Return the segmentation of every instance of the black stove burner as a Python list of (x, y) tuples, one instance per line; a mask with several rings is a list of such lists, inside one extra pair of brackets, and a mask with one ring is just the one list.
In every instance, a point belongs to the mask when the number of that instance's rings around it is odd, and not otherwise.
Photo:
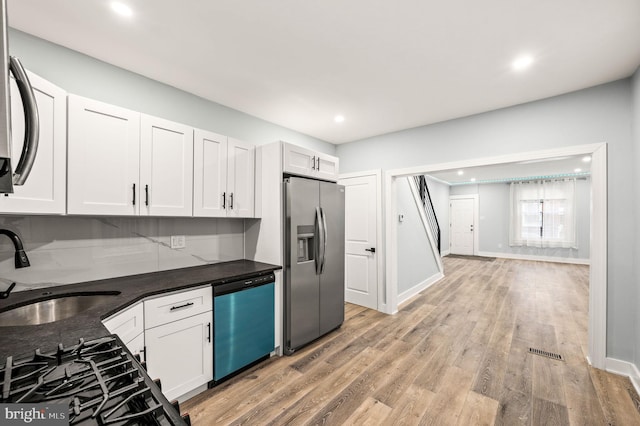
[(4, 367), (0, 369), (1, 403), (39, 403), (44, 402), (65, 403), (69, 405), (69, 425), (186, 425), (189, 417), (182, 419), (173, 407), (150, 380), (139, 364), (126, 349), (116, 335), (85, 342), (82, 338), (78, 345), (68, 348), (59, 345), (56, 351), (50, 354), (42, 354), (38, 348), (32, 359), (23, 360), (14, 363), (12, 356), (7, 358)]

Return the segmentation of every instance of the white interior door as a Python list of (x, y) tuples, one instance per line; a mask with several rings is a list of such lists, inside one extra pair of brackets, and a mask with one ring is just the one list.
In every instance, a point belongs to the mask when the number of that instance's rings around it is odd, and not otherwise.
[(345, 301), (378, 310), (378, 284), (377, 263), (379, 254), (374, 251), (378, 248), (377, 241), (378, 216), (377, 212), (378, 200), (377, 175), (372, 175), (342, 179), (338, 183), (345, 186)]
[(462, 199), (450, 199), (450, 205), (451, 211), (450, 215), (451, 219), (451, 230), (450, 239), (451, 243), (450, 254), (474, 255), (474, 227), (475, 200), (472, 198), (464, 198)]

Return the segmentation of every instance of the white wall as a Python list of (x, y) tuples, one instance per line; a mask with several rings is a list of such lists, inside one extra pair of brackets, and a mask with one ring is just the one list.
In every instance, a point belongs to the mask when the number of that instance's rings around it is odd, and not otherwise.
[(607, 356), (623, 360), (633, 360), (637, 334), (634, 325), (638, 319), (639, 304), (634, 273), (634, 258), (635, 234), (628, 229), (635, 221), (633, 197), (630, 193), (630, 184), (633, 180), (632, 134), (632, 110), (631, 79), (626, 79), (547, 99), (449, 121), (379, 136), (338, 146), (337, 153), (340, 158), (342, 173), (376, 168), (391, 169), (418, 166), (562, 147), (607, 142), (608, 147), (608, 265)]
[(418, 207), (409, 186), (409, 178), (399, 178), (397, 182), (397, 213), (404, 216), (404, 220), (398, 223), (397, 237), (398, 295), (426, 281), (439, 272), (438, 267), (426, 231), (419, 214)]

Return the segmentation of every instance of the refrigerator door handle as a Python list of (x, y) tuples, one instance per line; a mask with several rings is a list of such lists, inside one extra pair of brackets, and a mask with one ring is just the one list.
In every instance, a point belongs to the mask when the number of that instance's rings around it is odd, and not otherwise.
[(325, 235), (323, 230), (322, 215), (320, 207), (316, 207), (315, 230), (317, 237), (317, 247), (315, 259), (316, 275), (320, 275), (322, 272), (324, 255), (324, 251), (326, 247)]
[(21, 156), (17, 164), (13, 178), (13, 184), (18, 185), (23, 185), (30, 173), (35, 160), (38, 147), (39, 133), (39, 118), (35, 95), (24, 68), (18, 59), (14, 57), (10, 57), (10, 69), (14, 76), (22, 99), (23, 107), (25, 118), (25, 129), (24, 142)]
[(321, 207), (320, 210), (322, 222), (322, 228), (323, 236), (322, 241), (323, 247), (322, 252), (322, 256), (320, 268), (320, 271), (321, 275), (324, 271), (324, 269), (326, 258), (326, 251), (328, 235), (327, 231), (326, 218), (324, 211)]

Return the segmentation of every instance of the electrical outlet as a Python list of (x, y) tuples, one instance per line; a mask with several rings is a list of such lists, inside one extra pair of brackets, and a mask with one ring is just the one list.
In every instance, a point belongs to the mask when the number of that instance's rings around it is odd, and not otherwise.
[(170, 245), (172, 249), (176, 249), (185, 248), (186, 246), (186, 238), (183, 234), (178, 236), (171, 236), (170, 239)]

